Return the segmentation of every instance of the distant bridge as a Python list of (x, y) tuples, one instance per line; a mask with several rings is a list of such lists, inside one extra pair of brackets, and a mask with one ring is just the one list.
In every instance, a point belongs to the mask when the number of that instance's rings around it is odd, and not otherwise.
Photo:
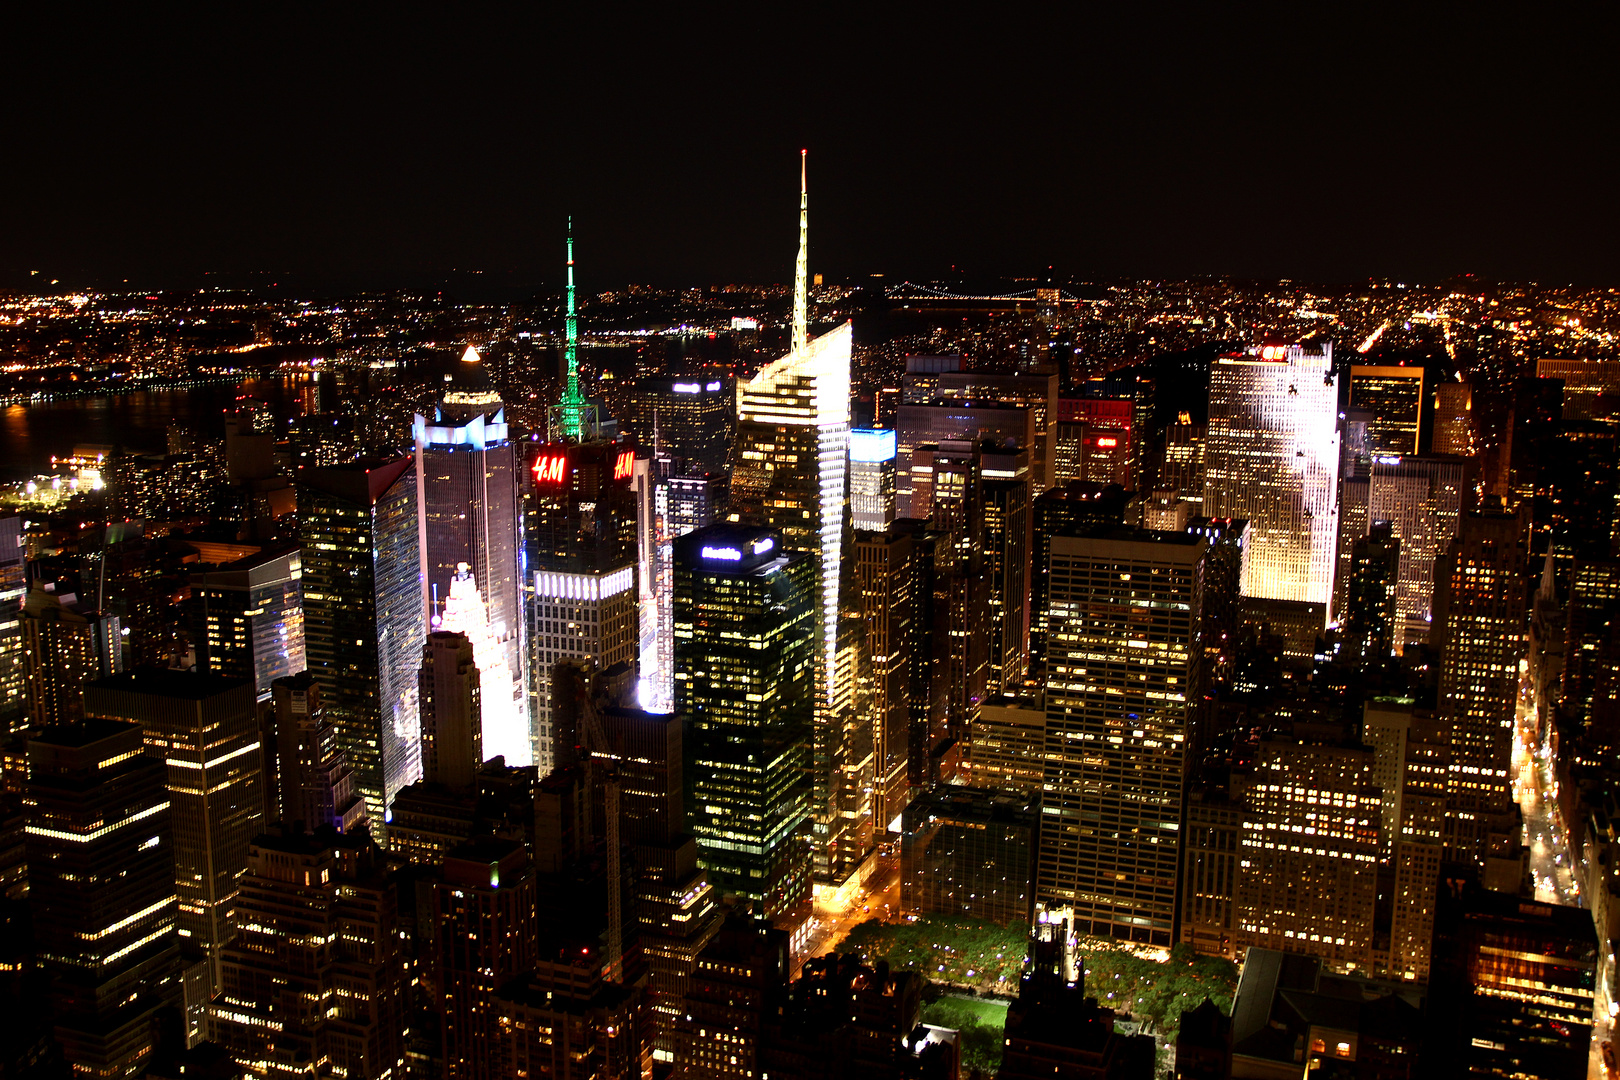
[[(933, 286), (906, 281), (887, 289), (885, 295), (889, 300), (948, 301), (984, 304), (988, 303), (1015, 304), (1023, 302), (1036, 302), (1042, 299), (1038, 294), (1049, 290), (1034, 288), (1016, 292), (996, 294), (963, 294), (953, 292)], [(1079, 298), (1063, 290), (1050, 290), (1056, 294), (1055, 299), (1060, 303), (1078, 303)]]

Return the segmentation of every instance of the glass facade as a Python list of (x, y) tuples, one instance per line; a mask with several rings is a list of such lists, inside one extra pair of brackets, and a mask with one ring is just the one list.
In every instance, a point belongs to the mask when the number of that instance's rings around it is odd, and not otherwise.
[(784, 915), (811, 898), (808, 838), (811, 786), (809, 781), (816, 641), (816, 563), (806, 553), (788, 551), (775, 530), (720, 525), (690, 533), (674, 544), (675, 706), (688, 719), (688, 827), (697, 838), (700, 863), (718, 889), (755, 903), (765, 917)]

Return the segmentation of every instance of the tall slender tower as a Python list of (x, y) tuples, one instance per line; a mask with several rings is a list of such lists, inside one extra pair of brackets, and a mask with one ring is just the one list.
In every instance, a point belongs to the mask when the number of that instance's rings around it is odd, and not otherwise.
[(731, 521), (775, 528), (786, 551), (810, 554), (818, 574), (813, 773), (815, 808), (812, 812), (816, 877), (826, 881), (841, 880), (864, 856), (859, 826), (869, 822), (869, 809), (859, 807), (860, 797), (872, 787), (861, 777), (870, 757), (856, 711), (856, 666), (849, 627), (840, 632), (840, 592), (847, 521), (846, 495), (850, 438), (849, 405), (852, 325), (848, 322), (812, 340), (807, 331), (807, 198), (801, 153), (800, 235), (790, 352), (739, 384), (737, 436), (733, 453)]
[(579, 388), (577, 351), (578, 343), (571, 216), (568, 221), (567, 246), (567, 274), (565, 328), (565, 359), (567, 367), (566, 386), (559, 405), (555, 411), (557, 418), (553, 425), (560, 428), (561, 437), (577, 441), (581, 440), (586, 427), (595, 427), (594, 423), (587, 423), (588, 415), (594, 412), (594, 407), (587, 402)]

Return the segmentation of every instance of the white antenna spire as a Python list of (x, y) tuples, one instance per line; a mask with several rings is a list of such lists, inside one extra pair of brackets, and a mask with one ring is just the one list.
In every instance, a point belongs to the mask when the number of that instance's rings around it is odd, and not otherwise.
[(807, 247), (808, 243), (806, 166), (807, 150), (801, 149), (801, 193), (799, 229), (800, 239), (796, 268), (791, 352), (798, 355), (805, 350), (808, 341), (807, 322)]

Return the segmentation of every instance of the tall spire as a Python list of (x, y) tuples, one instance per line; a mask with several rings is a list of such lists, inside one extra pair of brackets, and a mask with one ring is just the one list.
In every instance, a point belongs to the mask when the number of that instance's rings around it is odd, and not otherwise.
[(565, 329), (565, 357), (567, 368), (567, 382), (561, 403), (563, 435), (576, 441), (581, 438), (582, 424), (585, 403), (579, 388), (577, 353), (577, 322), (575, 296), (572, 226), (571, 215), (568, 219), (567, 242), (567, 275)]
[(801, 354), (808, 344), (807, 317), (807, 249), (808, 241), (806, 164), (807, 150), (801, 149), (801, 194), (799, 227), (800, 239), (796, 268), (791, 353)]

